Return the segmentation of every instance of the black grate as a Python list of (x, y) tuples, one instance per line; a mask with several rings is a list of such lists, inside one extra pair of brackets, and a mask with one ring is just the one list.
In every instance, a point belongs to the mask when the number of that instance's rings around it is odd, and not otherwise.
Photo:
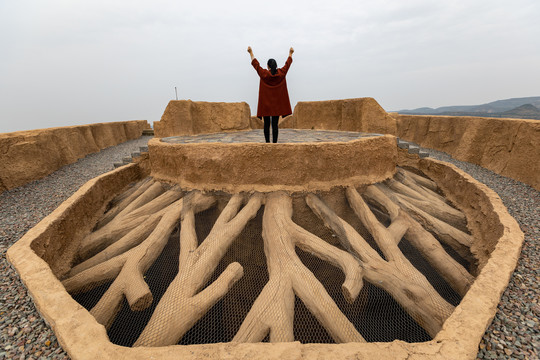
[[(240, 235), (223, 257), (209, 283), (213, 282), (231, 262), (238, 262), (244, 267), (244, 275), (232, 288), (226, 296), (219, 301), (184, 335), (179, 344), (205, 344), (231, 341), (239, 328), (255, 300), (268, 281), (268, 276), (262, 236), (262, 217), (265, 207), (261, 207), (256, 217), (248, 223)], [(359, 296), (353, 304), (347, 304), (341, 292), (341, 285), (344, 280), (344, 275), (341, 270), (318, 258), (297, 248), (296, 252), (304, 265), (316, 276), (340, 309), (368, 342), (387, 342), (397, 339), (409, 342), (420, 342), (432, 339), (401, 307), (390, 295), (383, 290), (366, 282)], [(111, 342), (124, 346), (132, 346), (146, 325), (159, 301), (178, 271), (179, 241), (179, 229), (176, 229), (160, 256), (144, 276), (154, 297), (151, 307), (138, 313), (131, 311), (126, 300), (108, 332)], [(295, 299), (294, 338), (302, 343), (333, 343), (334, 341), (298, 297)], [(423, 273), (443, 298), (453, 305), (457, 305), (461, 299), (452, 289), (431, 267), (413, 246), (403, 238), (399, 247), (412, 264)], [(197, 234), (200, 242), (208, 235), (219, 214), (218, 207), (199, 213), (196, 217)], [(109, 286), (110, 282), (87, 292), (73, 297), (88, 310), (94, 306)], [(330, 243), (340, 247), (334, 235), (319, 221), (314, 221), (308, 230)], [(373, 240), (367, 232), (356, 225), (357, 229), (374, 248), (378, 250)], [(467, 266), (463, 259), (458, 260)]]

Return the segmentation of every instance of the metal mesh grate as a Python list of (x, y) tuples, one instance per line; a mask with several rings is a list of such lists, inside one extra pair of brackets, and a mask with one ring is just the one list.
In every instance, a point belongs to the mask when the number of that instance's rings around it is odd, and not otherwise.
[[(208, 284), (216, 280), (226, 267), (233, 262), (239, 262), (244, 270), (244, 275), (231, 289), (224, 298), (220, 300), (184, 335), (179, 343), (184, 345), (228, 342), (232, 340), (257, 297), (269, 279), (262, 236), (262, 218), (264, 210), (264, 205), (245, 228), (223, 257)], [(383, 290), (366, 282), (355, 302), (351, 304), (346, 302), (341, 292), (344, 275), (341, 270), (322, 260), (297, 248), (296, 253), (303, 263), (321, 283), (340, 309), (368, 342), (387, 342), (397, 339), (409, 342), (429, 341), (430, 337), (401, 307), (390, 295)], [(151, 290), (153, 297), (152, 305), (144, 311), (136, 312), (131, 311), (125, 299), (122, 308), (108, 332), (111, 342), (125, 346), (132, 346), (146, 325), (159, 301), (178, 271), (179, 241), (179, 228), (170, 235), (168, 243), (157, 260), (145, 274), (145, 279)], [(333, 343), (334, 341), (297, 296), (294, 305), (294, 338), (302, 343)], [(452, 289), (406, 240), (402, 238), (399, 247), (412, 264), (423, 273), (441, 296), (453, 305), (457, 305), (461, 299)], [(199, 243), (206, 238), (220, 213), (217, 206), (196, 215), (196, 227)], [(339, 247), (335, 237), (315, 216), (304, 218), (301, 225), (327, 242)], [(75, 300), (90, 311), (111, 284), (110, 282), (88, 292), (74, 295)], [(357, 223), (355, 227), (381, 255), (370, 234)], [(466, 262), (453, 252), (452, 256), (466, 266)]]

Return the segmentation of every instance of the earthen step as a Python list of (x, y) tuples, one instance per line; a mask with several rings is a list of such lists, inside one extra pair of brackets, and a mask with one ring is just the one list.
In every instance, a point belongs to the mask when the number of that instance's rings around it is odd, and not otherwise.
[(145, 129), (142, 131), (142, 135), (145, 136), (154, 136), (154, 130), (152, 129)]

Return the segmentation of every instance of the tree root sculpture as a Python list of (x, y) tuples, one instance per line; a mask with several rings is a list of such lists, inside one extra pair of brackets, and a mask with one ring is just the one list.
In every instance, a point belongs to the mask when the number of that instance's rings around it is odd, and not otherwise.
[[(362, 188), (362, 195), (352, 186), (343, 191), (350, 207), (340, 216), (316, 194), (307, 194), (304, 200), (315, 216), (306, 208), (308, 218), (319, 219), (338, 237), (341, 247), (332, 245), (308, 230), (293, 221), (293, 198), (284, 191), (231, 195), (204, 241), (198, 242), (195, 224), (196, 214), (214, 206), (218, 200), (216, 196), (193, 191), (186, 194), (175, 186), (166, 191), (164, 185), (149, 178), (134, 185), (111, 201), (110, 208), (98, 221), (93, 231), (82, 240), (78, 255), (80, 262), (70, 270), (63, 281), (66, 290), (72, 294), (83, 292), (107, 282), (113, 281), (104, 294), (90, 311), (98, 322), (109, 328), (115, 319), (125, 297), (132, 311), (146, 310), (154, 300), (144, 276), (168, 243), (175, 228), (180, 227), (178, 272), (159, 301), (150, 319), (133, 346), (165, 346), (177, 344), (188, 331), (221, 299), (226, 296), (234, 285), (245, 274), (241, 263), (231, 262), (220, 275), (214, 274), (222, 258), (263, 205), (262, 236), (269, 279), (260, 292), (252, 294), (255, 299), (245, 318), (234, 325), (236, 333), (232, 342), (260, 342), (268, 336), (270, 342), (294, 341), (294, 325), (295, 297), (300, 300), (336, 343), (366, 341), (351, 321), (346, 317), (318, 279), (302, 262), (296, 252), (298, 248), (340, 269), (345, 276), (341, 288), (344, 299), (354, 306), (365, 281), (384, 290), (433, 338), (455, 308), (443, 298), (399, 248), (400, 241), (405, 238), (460, 296), (464, 296), (475, 278), (446, 251), (441, 242), (446, 244), (467, 261), (475, 261), (469, 250), (473, 240), (467, 229), (467, 222), (463, 213), (449, 204), (438, 192), (436, 183), (415, 173), (399, 168), (395, 178)], [(364, 238), (366, 231), (373, 237), (375, 245)], [(341, 206), (347, 206), (342, 194), (338, 191)], [(350, 224), (339, 216), (352, 220)], [(213, 275), (218, 278), (209, 284)]]
[(281, 191), (267, 195), (263, 220), (263, 238), (270, 279), (255, 302), (233, 340), (237, 342), (261, 342), (269, 332), (271, 342), (294, 341), (293, 331), (294, 301), (295, 294), (301, 299), (310, 311), (327, 330), (336, 342), (361, 342), (365, 341), (352, 324), (339, 309), (322, 285), (303, 264), (295, 252), (296, 246), (342, 269), (347, 277), (342, 286), (343, 294), (348, 302), (353, 302), (362, 288), (362, 271), (359, 265), (351, 255), (330, 245), (292, 222), (292, 202), (290, 197)]
[(111, 208), (101, 217), (96, 225), (94, 231), (99, 229), (108, 223), (143, 193), (155, 182), (151, 177), (148, 177), (143, 180), (136, 183), (130, 188), (119, 195), (112, 200), (110, 204)]
[[(157, 211), (162, 210), (167, 206), (177, 200), (182, 196), (182, 192), (175, 188), (164, 192), (163, 186), (158, 182), (152, 182), (152, 184), (146, 188), (146, 190), (127, 205), (123, 210), (118, 212), (115, 217), (101, 227), (84, 238), (78, 253), (81, 260), (85, 260), (101, 251), (128, 233)], [(103, 216), (102, 221), (107, 217)]]
[[(139, 311), (148, 307), (152, 301), (152, 295), (143, 277), (145, 273), (157, 258), (167, 243), (170, 235), (177, 224), (186, 199), (182, 198), (167, 207), (162, 213), (155, 215), (161, 218), (153, 231), (141, 244), (118, 256), (82, 271), (62, 282), (69, 293), (75, 293), (83, 289), (96, 286), (104, 282), (114, 279), (110, 287), (91, 311), (98, 322), (109, 327), (120, 308), (124, 294), (132, 310)], [(193, 212), (200, 212), (210, 207), (216, 201), (213, 197), (200, 194), (198, 191), (186, 197), (190, 203), (190, 207)]]
[(383, 183), (374, 185), (395, 203), (399, 205), (404, 210), (427, 230), (437, 235), (440, 240), (450, 246), (462, 257), (469, 262), (475, 262), (469, 250), (472, 244), (472, 237), (464, 231), (466, 228), (466, 220), (463, 214), (450, 206), (437, 194), (421, 186), (413, 180), (402, 176), (401, 177), (395, 176), (402, 179), (403, 183), (391, 179)]
[(206, 239), (199, 247), (195, 230), (195, 208), (188, 202), (182, 213), (180, 239), (179, 272), (173, 280), (157, 306), (150, 320), (133, 346), (163, 346), (176, 344), (187, 331), (220, 299), (225, 296), (234, 283), (243, 276), (243, 267), (238, 263), (233, 263), (228, 266), (216, 281), (201, 291), (227, 250), (240, 233), (250, 219), (255, 216), (262, 203), (262, 194), (253, 194), (243, 209), (239, 211), (245, 197), (237, 193), (230, 200), (220, 215)]
[(389, 214), (390, 220), (395, 221), (400, 216), (405, 220), (408, 225), (408, 229), (405, 233), (405, 237), (423, 256), (430, 264), (449, 284), (459, 295), (464, 296), (474, 280), (473, 276), (469, 274), (465, 268), (450, 256), (436, 239), (415, 220), (403, 210), (380, 190), (377, 186), (371, 185), (367, 189), (364, 195), (372, 202), (383, 208)]
[(321, 200), (313, 194), (309, 194), (306, 198), (308, 204), (327, 226), (335, 232), (345, 249), (357, 256), (364, 270), (364, 278), (372, 284), (385, 290), (410, 314), (412, 318), (432, 336), (437, 334), (445, 320), (453, 312), (453, 306), (447, 303), (437, 292), (428, 281), (409, 261), (400, 250), (397, 244), (410, 227), (405, 217), (398, 213), (388, 228), (384, 227), (376, 218), (362, 198), (354, 188), (348, 188), (346, 192), (350, 205), (363, 224), (370, 232), (387, 260), (381, 257), (355, 229), (342, 219)]

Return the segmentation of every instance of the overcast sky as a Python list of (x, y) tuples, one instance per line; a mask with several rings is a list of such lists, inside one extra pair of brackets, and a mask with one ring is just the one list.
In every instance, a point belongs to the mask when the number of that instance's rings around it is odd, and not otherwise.
[(255, 114), (259, 79), (251, 66), (247, 46), (251, 45), (257, 58), (264, 63), (272, 56), (282, 66), (292, 45), (295, 49), (294, 60), (287, 77), (292, 106), (301, 101), (366, 97), (373, 97), (388, 111), (426, 106), (475, 105), (512, 97), (540, 96), (540, 1), (536, 0), (367, 0), (275, 0), (271, 1), (217, 0), (170, 1), (114, 0), (0, 0), (0, 132), (101, 122), (145, 119), (151, 122), (159, 120), (169, 100), (174, 99), (176, 85), (179, 99), (203, 101), (247, 102)]

